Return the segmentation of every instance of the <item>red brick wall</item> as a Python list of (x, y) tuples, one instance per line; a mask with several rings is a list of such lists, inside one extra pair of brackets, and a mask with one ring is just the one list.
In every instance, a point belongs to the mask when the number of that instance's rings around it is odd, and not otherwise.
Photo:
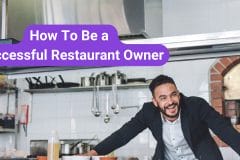
[[(217, 60), (215, 64), (210, 68), (210, 80), (209, 84), (210, 90), (210, 100), (211, 104), (214, 108), (217, 111), (221, 114), (224, 114), (224, 89), (223, 84), (224, 86), (223, 78), (226, 73), (233, 68), (236, 64), (240, 63), (240, 56), (232, 56), (230, 57), (224, 57)], [(218, 137), (214, 136), (214, 138), (219, 147), (223, 147), (227, 146), (226, 144), (221, 141)]]

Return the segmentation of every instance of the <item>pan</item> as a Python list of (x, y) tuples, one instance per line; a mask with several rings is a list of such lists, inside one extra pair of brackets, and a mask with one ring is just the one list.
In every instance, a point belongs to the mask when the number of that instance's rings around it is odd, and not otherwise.
[(29, 88), (30, 89), (35, 89), (35, 84), (33, 83), (31, 78), (29, 77), (24, 79), (28, 82)]
[(41, 89), (43, 85), (43, 84), (40, 79), (42, 77), (33, 77), (31, 78), (35, 80), (35, 88), (37, 89)]
[(55, 86), (54, 82), (53, 84), (55, 77), (51, 77), (50, 75), (51, 80), (48, 82), (48, 76), (45, 76), (45, 83), (42, 84), (42, 88), (54, 88)]
[[(24, 79), (28, 82), (29, 85), (29, 89), (40, 89), (42, 84), (41, 80), (40, 82), (40, 77), (36, 78), (38, 77), (29, 77)], [(33, 80), (34, 78), (35, 82), (33, 82)]]
[(59, 77), (61, 81), (61, 83), (58, 83), (56, 84), (58, 88), (64, 88), (75, 87), (79, 87), (79, 83), (69, 82), (64, 82), (63, 78), (60, 74)]

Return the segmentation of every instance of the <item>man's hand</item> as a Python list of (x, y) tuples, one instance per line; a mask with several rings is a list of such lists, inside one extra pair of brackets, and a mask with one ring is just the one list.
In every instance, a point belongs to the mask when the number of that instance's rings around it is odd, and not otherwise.
[(98, 154), (95, 150), (91, 150), (85, 154), (82, 155), (86, 156), (97, 156)]

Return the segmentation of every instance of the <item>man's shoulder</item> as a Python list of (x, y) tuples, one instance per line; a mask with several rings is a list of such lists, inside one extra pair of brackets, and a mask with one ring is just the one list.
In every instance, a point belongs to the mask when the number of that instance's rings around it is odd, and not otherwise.
[(154, 113), (159, 111), (159, 109), (152, 103), (154, 102), (145, 102), (143, 105), (143, 106), (141, 110), (146, 113), (150, 113), (150, 112)]
[(145, 116), (145, 120), (148, 121), (149, 124), (156, 116), (157, 115), (159, 115), (159, 109), (155, 106), (154, 106), (153, 102), (145, 102), (143, 105), (143, 106), (140, 112), (142, 112), (143, 116), (144, 118)]
[(183, 96), (182, 99), (182, 103), (180, 103), (182, 107), (192, 111), (198, 112), (203, 109), (205, 109), (205, 108), (210, 106), (208, 102), (203, 98), (195, 96), (191, 96), (189, 97)]
[(143, 109), (146, 109), (144, 108), (149, 109), (155, 109), (156, 108), (153, 103), (154, 102), (148, 101), (150, 102), (145, 102), (143, 105)]
[(154, 108), (154, 105), (152, 101), (148, 101), (150, 102), (146, 102), (142, 105), (145, 106), (153, 106)]
[(204, 102), (207, 103), (205, 99), (200, 97), (194, 96), (190, 96), (188, 97), (183, 95), (181, 96), (182, 98), (184, 103), (190, 104), (188, 103), (193, 104), (191, 103), (196, 104), (200, 104)]

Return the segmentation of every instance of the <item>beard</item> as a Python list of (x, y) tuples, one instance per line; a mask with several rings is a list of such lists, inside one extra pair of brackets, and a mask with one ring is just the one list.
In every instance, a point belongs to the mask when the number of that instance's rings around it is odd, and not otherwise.
[[(177, 118), (178, 117), (180, 112), (180, 108), (179, 104), (175, 103), (172, 104), (168, 106), (164, 107), (164, 109), (162, 109), (158, 104), (158, 107), (161, 113), (167, 117), (170, 118)], [(173, 105), (174, 105), (177, 107), (177, 113), (174, 115), (170, 115), (166, 113), (167, 108)]]

